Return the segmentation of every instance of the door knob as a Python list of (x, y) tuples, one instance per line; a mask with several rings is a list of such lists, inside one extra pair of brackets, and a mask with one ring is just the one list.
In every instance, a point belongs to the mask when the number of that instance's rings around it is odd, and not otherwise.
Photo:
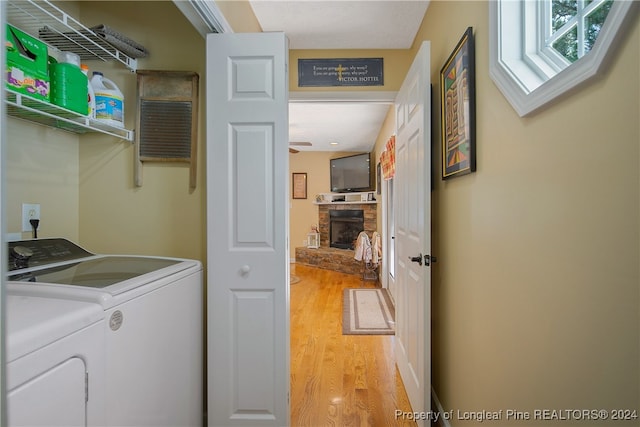
[(410, 261), (418, 263), (420, 265), (422, 265), (422, 259), (423, 257), (421, 253), (420, 252), (419, 256), (413, 257), (409, 257)]

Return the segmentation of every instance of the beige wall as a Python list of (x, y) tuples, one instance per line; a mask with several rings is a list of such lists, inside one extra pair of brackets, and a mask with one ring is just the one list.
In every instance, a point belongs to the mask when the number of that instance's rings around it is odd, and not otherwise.
[[(639, 410), (639, 282), (640, 130), (637, 122), (640, 115), (640, 28), (637, 19), (609, 70), (598, 80), (529, 118), (519, 118), (488, 76), (488, 2), (432, 2), (417, 40), (431, 40), (431, 77), (435, 94), (439, 93), (439, 70), (468, 25), (473, 27), (476, 38), (477, 173), (444, 182), (437, 178), (433, 201), (433, 252), (439, 259), (432, 272), (433, 386), (446, 410), (504, 410), (630, 408)], [(436, 175), (440, 173), (440, 147), (436, 144)], [(566, 421), (544, 421), (546, 427), (566, 425)], [(505, 420), (482, 425), (515, 425)], [(435, 95), (436, 128), (439, 109)], [(452, 425), (468, 425), (454, 419)]]
[(253, 32), (262, 32), (262, 29), (253, 12), (248, 0), (215, 0), (215, 2), (228, 23), (236, 33)]
[[(194, 258), (204, 261), (206, 251), (205, 200), (205, 116), (204, 91), (206, 83), (205, 68), (205, 41), (176, 8), (172, 2), (94, 2), (82, 4), (81, 20), (88, 23), (107, 23), (115, 29), (122, 29), (131, 38), (145, 46), (150, 52), (149, 56), (138, 60), (138, 69), (196, 71), (200, 77), (200, 108), (198, 138), (197, 187), (192, 192), (189, 187), (189, 168), (182, 164), (144, 163), (143, 168), (143, 186), (138, 188), (133, 185), (133, 163), (134, 147), (131, 143), (114, 141), (111, 137), (99, 135), (83, 136), (80, 145), (80, 240), (88, 247), (99, 252), (133, 253)], [(133, 128), (136, 115), (136, 75), (115, 64), (88, 62), (90, 70), (99, 70), (118, 84), (125, 96), (125, 114), (128, 128)]]
[(6, 142), (4, 151), (5, 179), (6, 232), (14, 234), (20, 238), (32, 238), (32, 232), (21, 233), (21, 223), (22, 203), (40, 203), (41, 216), (38, 231), (38, 237), (64, 237), (77, 241), (79, 237), (78, 211), (79, 207), (78, 172), (78, 136), (9, 117), (6, 121)]

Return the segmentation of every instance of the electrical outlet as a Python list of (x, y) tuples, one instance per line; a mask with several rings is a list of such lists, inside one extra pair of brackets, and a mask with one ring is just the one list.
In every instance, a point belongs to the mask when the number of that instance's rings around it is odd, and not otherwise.
[(25, 232), (32, 231), (33, 229), (30, 223), (30, 219), (36, 219), (40, 220), (40, 204), (30, 204), (22, 203), (22, 231)]

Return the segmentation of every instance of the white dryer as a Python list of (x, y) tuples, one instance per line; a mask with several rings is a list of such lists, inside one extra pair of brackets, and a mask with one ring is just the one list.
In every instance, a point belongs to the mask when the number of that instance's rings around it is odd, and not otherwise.
[(27, 296), (6, 295), (6, 358), (8, 423), (9, 427), (28, 426), (52, 427), (105, 426), (104, 394), (105, 384), (104, 311), (98, 304)]
[(108, 255), (96, 255), (65, 239), (56, 238), (9, 242), (9, 280), (7, 287), (8, 293), (97, 303), (102, 307), (105, 317), (104, 328), (106, 378), (105, 399), (106, 421), (107, 426), (200, 427), (203, 423), (203, 298), (202, 266), (199, 261), (174, 258)]

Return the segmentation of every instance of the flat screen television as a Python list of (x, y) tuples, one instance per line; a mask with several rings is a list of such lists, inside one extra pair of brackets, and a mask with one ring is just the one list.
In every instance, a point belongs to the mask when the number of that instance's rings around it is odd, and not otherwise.
[(331, 192), (354, 192), (367, 191), (371, 190), (373, 180), (371, 178), (372, 169), (371, 164), (371, 157), (370, 153), (362, 153), (364, 154), (353, 155), (345, 157), (330, 159), (330, 178)]

